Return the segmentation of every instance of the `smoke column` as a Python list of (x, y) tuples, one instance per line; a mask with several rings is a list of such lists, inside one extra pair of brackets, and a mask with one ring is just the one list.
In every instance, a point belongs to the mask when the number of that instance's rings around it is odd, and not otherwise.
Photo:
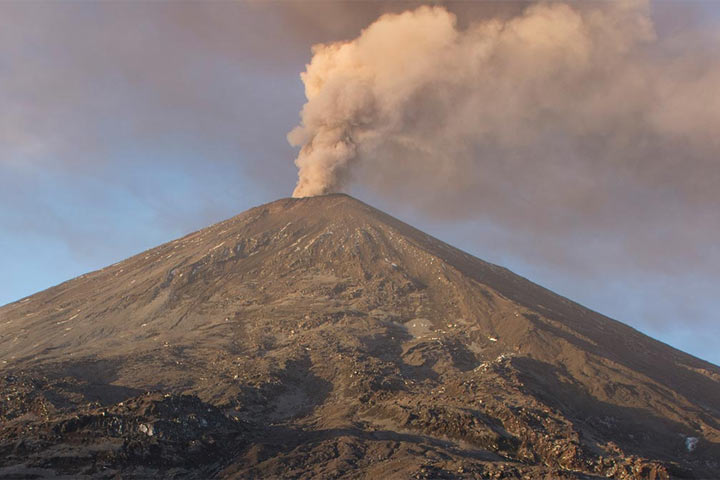
[(354, 181), (385, 195), (402, 198), (422, 192), (439, 209), (452, 210), (457, 201), (503, 201), (490, 215), (520, 214), (515, 217), (524, 221), (519, 202), (554, 209), (556, 217), (607, 214), (628, 202), (653, 203), (660, 190), (670, 190), (683, 205), (718, 205), (720, 98), (720, 74), (717, 37), (684, 49), (670, 39), (657, 39), (647, 1), (631, 0), (594, 4), (535, 3), (513, 18), (482, 20), (461, 30), (454, 15), (441, 7), (428, 7), (380, 17), (353, 40), (314, 46), (312, 60), (302, 75), (307, 101), (301, 112), (301, 124), (287, 135), (291, 145), (302, 147), (296, 160), (300, 178), (292, 196), (301, 197), (341, 191)]

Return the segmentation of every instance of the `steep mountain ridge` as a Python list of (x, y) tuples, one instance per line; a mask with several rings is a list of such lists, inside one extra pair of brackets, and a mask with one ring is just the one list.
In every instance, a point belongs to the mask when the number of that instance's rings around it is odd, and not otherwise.
[[(279, 200), (0, 308), (0, 348), (7, 400), (0, 413), (6, 420), (0, 434), (4, 472), (57, 473), (57, 458), (40, 451), (61, 446), (74, 452), (66, 472), (100, 477), (107, 474), (246, 477), (301, 476), (347, 477), (376, 476), (535, 478), (587, 478), (594, 476), (621, 478), (720, 477), (720, 369), (567, 300), (498, 266), (481, 261), (351, 197), (340, 195)], [(176, 453), (191, 449), (198, 433), (194, 422), (178, 433), (147, 435), (148, 428), (180, 422), (195, 418), (204, 405), (231, 420), (212, 417), (229, 449), (214, 440), (196, 448), (218, 453), (205, 467), (183, 463)], [(73, 434), (28, 434), (56, 429), (74, 415), (95, 419), (111, 411), (126, 433), (80, 426)], [(82, 442), (97, 434), (114, 446), (98, 452), (87, 451)], [(163, 393), (176, 409), (160, 407), (164, 401), (142, 395), (147, 391)], [(116, 405), (130, 398), (141, 407), (129, 413)], [(163, 414), (148, 421), (148, 410)], [(133, 444), (142, 454), (127, 453)]]

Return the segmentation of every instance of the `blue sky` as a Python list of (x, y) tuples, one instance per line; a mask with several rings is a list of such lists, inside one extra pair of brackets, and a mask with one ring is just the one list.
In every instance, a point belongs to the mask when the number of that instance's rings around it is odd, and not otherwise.
[[(310, 44), (353, 37), (385, 9), (380, 2), (331, 5), (323, 19), (294, 2), (272, 2), (271, 6), (225, 3), (176, 7), (158, 2), (117, 4), (18, 2), (0, 4), (0, 97), (5, 109), (0, 115), (0, 304), (5, 304), (241, 212), (253, 206), (290, 195), (298, 173), (292, 162), (296, 152), (284, 138), (298, 121), (298, 114), (305, 100), (299, 75), (310, 58)], [(522, 234), (485, 218), (447, 220), (425, 214), (409, 197), (403, 200), (376, 194), (369, 188), (354, 184), (349, 193), (479, 257), (504, 266), (582, 304), (624, 322), (664, 342), (720, 365), (716, 339), (720, 338), (716, 236), (704, 244), (707, 265), (658, 269), (614, 255), (614, 238), (582, 239), (582, 245), (558, 258), (543, 257)], [(687, 16), (692, 27), (698, 9), (713, 21), (720, 16), (717, 3), (699, 2)]]

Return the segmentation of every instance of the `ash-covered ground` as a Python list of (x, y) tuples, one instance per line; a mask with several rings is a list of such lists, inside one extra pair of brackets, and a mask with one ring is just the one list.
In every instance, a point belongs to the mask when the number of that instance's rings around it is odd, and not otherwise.
[(283, 199), (0, 308), (0, 478), (390, 478), (623, 479), (720, 478), (720, 369), (576, 304), (505, 270), (470, 256), (344, 194), (300, 199)]

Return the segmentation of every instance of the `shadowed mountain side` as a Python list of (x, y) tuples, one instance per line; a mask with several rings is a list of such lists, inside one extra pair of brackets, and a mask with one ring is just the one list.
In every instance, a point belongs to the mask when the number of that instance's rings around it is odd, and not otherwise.
[[(720, 476), (720, 368), (651, 339), (629, 327), (580, 306), (498, 266), (481, 261), (347, 195), (279, 200), (0, 308), (0, 350), (3, 355), (4, 426), (0, 428), (0, 473), (14, 474), (155, 475), (245, 477), (279, 476), (445, 478), (489, 476), (496, 478), (714, 478)], [(106, 425), (103, 415), (112, 415), (114, 428), (58, 427), (69, 418), (85, 418), (88, 425)], [(207, 464), (187, 464), (182, 451), (218, 452)], [(81, 445), (91, 437), (107, 439), (106, 447), (91, 451)], [(199, 421), (203, 407), (225, 416)], [(60, 448), (72, 449), (71, 459), (57, 460)], [(160, 392), (173, 407), (166, 405), (145, 391)], [(135, 410), (117, 406), (132, 397)], [(171, 431), (161, 427), (167, 423), (184, 426)]]

